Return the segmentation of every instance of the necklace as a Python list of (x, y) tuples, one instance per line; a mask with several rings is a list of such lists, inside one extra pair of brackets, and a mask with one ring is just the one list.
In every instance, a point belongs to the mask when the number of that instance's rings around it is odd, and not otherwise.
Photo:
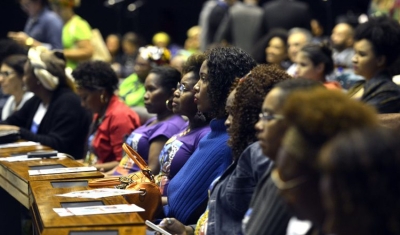
[(180, 137), (183, 136), (187, 135), (191, 130), (189, 126), (187, 129), (179, 134)]

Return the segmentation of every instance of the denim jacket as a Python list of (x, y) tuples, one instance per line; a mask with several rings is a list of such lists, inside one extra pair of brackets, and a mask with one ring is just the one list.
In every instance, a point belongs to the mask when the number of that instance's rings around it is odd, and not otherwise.
[(263, 155), (258, 142), (256, 142), (246, 148), (239, 158), (229, 166), (227, 170), (222, 175), (219, 180), (213, 188), (211, 192), (208, 205), (209, 209), (207, 235), (218, 235), (227, 234), (232, 235), (241, 233), (241, 223), (245, 213), (248, 208), (254, 191), (258, 181), (266, 171), (270, 171), (271, 161)]

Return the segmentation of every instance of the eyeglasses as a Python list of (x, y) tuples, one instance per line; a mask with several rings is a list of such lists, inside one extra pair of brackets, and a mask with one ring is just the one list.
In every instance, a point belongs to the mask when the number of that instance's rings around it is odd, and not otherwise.
[(177, 87), (179, 92), (181, 93), (191, 91), (193, 91), (193, 89), (191, 90), (186, 88), (186, 86), (184, 84), (178, 83), (178, 87)]
[(0, 71), (0, 76), (7, 77), (8, 77), (13, 74), (15, 73), (11, 71)]
[(265, 112), (261, 113), (259, 115), (260, 120), (266, 121), (270, 121), (275, 119), (277, 120), (281, 120), (285, 118), (283, 117), (285, 116), (276, 114), (272, 114)]
[(304, 176), (299, 176), (301, 177), (296, 178), (286, 181), (286, 182), (281, 179), (279, 172), (277, 168), (276, 168), (272, 170), (271, 175), (271, 179), (275, 185), (279, 190), (287, 190), (295, 188), (304, 183), (308, 181), (308, 178)]

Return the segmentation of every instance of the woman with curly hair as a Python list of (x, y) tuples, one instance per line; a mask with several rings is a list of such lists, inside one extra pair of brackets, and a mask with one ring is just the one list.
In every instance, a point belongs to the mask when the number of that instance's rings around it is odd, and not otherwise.
[[(346, 95), (339, 91), (320, 89), (315, 89), (308, 92), (296, 92), (289, 97), (283, 108), (283, 117), (290, 126), (284, 137), (283, 143), (276, 162), (276, 168), (272, 171), (271, 177), (276, 186), (292, 211), (297, 218), (301, 220), (307, 220), (304, 225), (313, 231), (319, 231), (322, 227), (323, 221), (325, 216), (319, 191), (320, 174), (318, 168), (317, 160), (318, 154), (323, 145), (339, 134), (366, 127), (373, 127), (378, 125), (377, 116), (375, 112), (372, 108), (357, 101), (349, 99)], [(289, 223), (289, 228), (294, 224), (299, 223), (294, 217)]]
[(319, 158), (322, 172), (321, 189), (324, 203), (327, 214), (324, 227), (327, 232), (339, 235), (351, 235), (355, 234), (372, 235), (380, 234), (391, 235), (400, 235), (400, 189), (399, 185), (400, 171), (400, 146), (398, 141), (400, 137), (398, 133), (391, 130), (380, 128), (367, 128), (360, 130), (356, 130), (339, 135), (324, 148)]
[(89, 133), (88, 146), (88, 152), (85, 159), (86, 164), (93, 165), (98, 169), (102, 171), (108, 171), (115, 167), (122, 158), (122, 144), (126, 135), (130, 134), (135, 129), (140, 126), (140, 121), (138, 115), (118, 99), (114, 93), (117, 87), (118, 81), (117, 75), (112, 69), (110, 65), (101, 61), (95, 61), (91, 62), (83, 62), (73, 71), (72, 75), (74, 78), (77, 86), (77, 90), (80, 97), (82, 106), (94, 113), (93, 120)]
[[(230, 137), (228, 143), (231, 147), (233, 152), (233, 162), (218, 180), (214, 181), (208, 203), (208, 209), (198, 221), (195, 235), (199, 231), (209, 234), (238, 234), (241, 230), (241, 221), (248, 207), (255, 188), (260, 178), (269, 167), (271, 161), (263, 155), (255, 134), (254, 125), (259, 121), (259, 115), (264, 98), (275, 85), (280, 82), (291, 78), (286, 72), (272, 66), (266, 65), (259, 65), (252, 69), (250, 73), (241, 79), (236, 87), (229, 95), (226, 105), (226, 110), (229, 115), (225, 123)], [(166, 227), (173, 233), (179, 233), (186, 230), (190, 231), (190, 226), (185, 227), (178, 221), (173, 220), (177, 230), (173, 230), (175, 227)], [(164, 226), (168, 226), (168, 224), (164, 222)], [(243, 126), (242, 123), (248, 123)]]
[(394, 70), (398, 67), (397, 63), (400, 53), (400, 26), (398, 22), (385, 16), (372, 18), (368, 21), (358, 26), (355, 31), (355, 39), (354, 48), (355, 54), (352, 59), (354, 66), (354, 70), (355, 74), (363, 76), (366, 81), (360, 81), (348, 91), (350, 97), (358, 99), (376, 108), (379, 113), (396, 113), (400, 112), (400, 87), (392, 81), (392, 76), (398, 73)]
[(239, 48), (231, 47), (224, 48), (215, 48), (210, 50), (205, 53), (206, 59), (203, 63), (200, 70), (200, 79), (194, 87), (195, 95), (194, 100), (199, 111), (208, 115), (214, 119), (210, 122), (211, 132), (200, 141), (198, 148), (189, 159), (174, 178), (170, 181), (167, 194), (168, 196), (168, 205), (164, 207), (165, 215), (169, 217), (174, 217), (185, 224), (189, 224), (196, 223), (198, 219), (204, 211), (207, 204), (207, 191), (212, 181), (221, 174), (232, 162), (231, 150), (226, 144), (228, 136), (224, 123), (227, 117), (225, 106), (228, 95), (232, 85), (236, 78), (244, 77), (256, 64), (254, 60), (245, 52)]

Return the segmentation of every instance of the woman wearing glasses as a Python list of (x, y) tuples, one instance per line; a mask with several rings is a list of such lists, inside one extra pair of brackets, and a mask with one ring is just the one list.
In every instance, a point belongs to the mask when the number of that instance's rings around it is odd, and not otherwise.
[(23, 78), (24, 74), (24, 66), (28, 58), (24, 55), (13, 55), (6, 58), (2, 63), (0, 70), (0, 81), (2, 92), (6, 95), (10, 95), (5, 104), (2, 110), (1, 120), (5, 120), (7, 118), (16, 111), (20, 109), (24, 104), (28, 100), (33, 96), (33, 93), (25, 90), (22, 78)]
[(183, 68), (183, 77), (178, 85), (178, 89), (174, 91), (174, 97), (172, 101), (172, 111), (176, 114), (188, 117), (188, 125), (182, 128), (181, 132), (170, 138), (165, 144), (159, 157), (160, 165), (161, 166), (160, 173), (157, 178), (162, 195), (166, 197), (163, 200), (165, 205), (166, 203), (167, 190), (169, 182), (178, 172), (197, 148), (199, 142), (204, 136), (210, 132), (209, 124), (210, 120), (207, 114), (204, 114), (198, 111), (196, 104), (194, 102), (194, 93), (193, 88), (199, 79), (199, 70), (205, 58), (204, 54), (200, 54), (189, 57)]
[[(303, 223), (312, 231), (321, 231), (325, 215), (322, 205), (321, 197), (319, 189), (320, 177), (317, 160), (318, 154), (324, 144), (339, 134), (348, 132), (355, 129), (377, 126), (377, 119), (376, 114), (372, 108), (357, 101), (352, 100), (342, 93), (338, 91), (320, 89), (316, 89), (308, 92), (298, 92), (291, 95), (288, 99), (283, 108), (283, 115), (289, 126), (289, 128), (284, 137), (283, 143), (277, 159), (276, 168), (271, 174), (271, 178), (292, 211), (297, 218), (290, 221), (289, 228), (294, 224)], [(308, 222), (299, 222), (297, 219), (305, 220)]]

